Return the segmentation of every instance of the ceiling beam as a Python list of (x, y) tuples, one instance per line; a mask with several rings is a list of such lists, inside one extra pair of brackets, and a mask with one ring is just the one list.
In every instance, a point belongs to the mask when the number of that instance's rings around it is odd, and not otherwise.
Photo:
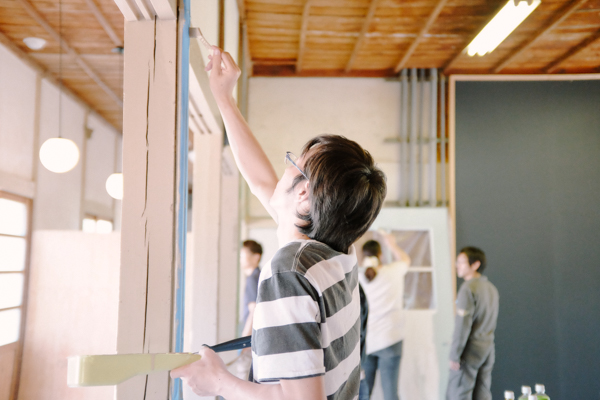
[(62, 48), (71, 56), (75, 59), (75, 61), (98, 86), (116, 102), (121, 109), (123, 106), (123, 102), (119, 96), (114, 92), (108, 86), (92, 69), (66, 41), (53, 29), (45, 19), (33, 6), (28, 0), (17, 0), (24, 8), (31, 17), (42, 26), (53, 39), (57, 41)]
[(498, 64), (492, 69), (492, 73), (497, 73), (504, 69), (507, 65), (521, 54), (527, 50), (541, 37), (555, 28), (564, 21), (581, 6), (589, 0), (575, 0), (563, 8), (556, 12), (554, 17), (548, 25), (528, 40), (520, 47), (519, 47), (514, 50)]
[(306, 38), (307, 32), (308, 22), (312, 0), (306, 0), (304, 6), (302, 17), (301, 22), (302, 20), (301, 26), (299, 42), (299, 46), (298, 55), (295, 68), (297, 73), (302, 72), (304, 56), (306, 44)]
[(7, 36), (0, 32), (0, 43), (6, 47), (18, 58), (42, 78), (47, 80), (58, 88), (61, 88), (62, 92), (85, 109), (91, 111), (100, 119), (108, 125), (114, 127), (120, 134), (121, 132), (104, 117), (94, 110), (93, 106), (85, 101), (69, 89), (63, 85), (61, 86), (57, 78), (28, 54), (22, 50), (10, 39)]
[(396, 73), (403, 69), (409, 59), (412, 55), (419, 43), (433, 24), (446, 4), (448, 0), (440, 0), (432, 12), (429, 16), (425, 24), (415, 39), (411, 44), (408, 49), (403, 56), (394, 69)]
[(119, 36), (116, 33), (104, 15), (95, 3), (94, 0), (84, 0), (90, 9), (92, 13), (98, 21), (107, 34), (113, 42), (116, 47), (123, 47), (123, 43)]
[(364, 21), (359, 35), (349, 60), (345, 68), (345, 71), (348, 72), (351, 70), (359, 51), (366, 36), (366, 34), (370, 26), (379, 2), (379, 0), (371, 0), (367, 14)]
[(590, 45), (600, 38), (600, 30), (598, 30), (580, 43), (555, 60), (546, 67), (545, 70), (546, 73), (553, 73), (559, 70), (561, 64), (579, 53), (584, 50)]

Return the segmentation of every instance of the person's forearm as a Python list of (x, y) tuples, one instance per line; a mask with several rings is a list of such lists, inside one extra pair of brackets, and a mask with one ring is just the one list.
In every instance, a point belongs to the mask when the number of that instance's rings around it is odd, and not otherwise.
[(397, 261), (403, 262), (410, 265), (411, 261), (411, 260), (407, 253), (399, 247), (394, 243), (393, 242), (390, 246), (391, 250), (395, 257)]
[(251, 190), (269, 210), (268, 202), (277, 184), (277, 177), (274, 169), (261, 146), (253, 134), (238, 108), (232, 96), (216, 98), (218, 106), (222, 116), (231, 148), (237, 165), (242, 175), (249, 185)]
[(278, 384), (259, 384), (247, 381), (244, 381), (229, 375), (226, 381), (222, 382), (222, 388), (220, 395), (228, 400), (304, 400), (308, 399), (315, 400), (325, 400), (326, 397), (323, 392), (323, 376), (296, 380), (285, 380)]
[(472, 317), (468, 316), (462, 317), (458, 315), (455, 319), (455, 326), (450, 352), (450, 361), (460, 362), (461, 357), (469, 337), (471, 331), (472, 323)]

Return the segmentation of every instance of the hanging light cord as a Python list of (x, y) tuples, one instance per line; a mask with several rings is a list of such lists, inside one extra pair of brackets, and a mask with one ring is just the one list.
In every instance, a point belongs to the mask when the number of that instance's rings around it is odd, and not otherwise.
[(62, 133), (62, 92), (63, 88), (62, 73), (62, 0), (59, 0), (59, 80), (58, 78), (59, 83), (58, 116), (58, 137), (62, 138), (61, 131)]

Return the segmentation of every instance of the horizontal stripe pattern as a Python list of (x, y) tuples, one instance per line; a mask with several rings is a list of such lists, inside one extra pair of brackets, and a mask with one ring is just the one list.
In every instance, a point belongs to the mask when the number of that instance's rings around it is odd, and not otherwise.
[(348, 254), (336, 252), (323, 243), (312, 241), (294, 241), (281, 248), (269, 263), (263, 267), (259, 281), (258, 297), (254, 317), (252, 345), (254, 378), (257, 382), (270, 383), (285, 379), (300, 379), (324, 374), (326, 394), (330, 400), (353, 399), (358, 395), (360, 354), (360, 302), (356, 256), (353, 246)]

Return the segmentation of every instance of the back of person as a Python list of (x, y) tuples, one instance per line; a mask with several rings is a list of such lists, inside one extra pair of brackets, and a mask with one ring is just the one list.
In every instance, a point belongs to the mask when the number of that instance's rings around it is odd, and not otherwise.
[(255, 382), (270, 383), (286, 379), (297, 379), (324, 374), (327, 400), (350, 399), (358, 392), (360, 351), (360, 316), (357, 260), (353, 246), (347, 255), (336, 251), (325, 244), (312, 240), (295, 240), (281, 248), (263, 268), (260, 276), (252, 342), (253, 358), (253, 378)]
[(494, 338), (499, 308), (499, 297), (498, 290), (484, 275), (464, 283), (469, 286), (470, 291), (473, 295), (475, 305), (473, 315), (473, 322), (471, 334), (468, 342), (482, 342), (486, 344), (494, 342)]
[(406, 263), (398, 262), (382, 266), (373, 280), (369, 281), (365, 278), (363, 274), (359, 275), (359, 280), (365, 291), (369, 304), (369, 320), (367, 326), (367, 353), (373, 353), (386, 347), (403, 339), (404, 333), (404, 320), (403, 299), (404, 279), (408, 266)]

